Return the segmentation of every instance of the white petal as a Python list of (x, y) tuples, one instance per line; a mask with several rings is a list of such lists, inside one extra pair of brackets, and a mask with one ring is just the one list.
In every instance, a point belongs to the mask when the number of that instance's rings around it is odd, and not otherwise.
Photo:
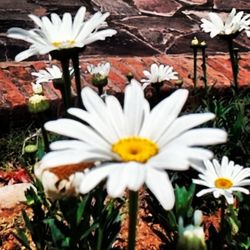
[(206, 188), (208, 189), (204, 189), (200, 191), (195, 195), (198, 197), (200, 197), (206, 194), (210, 193), (214, 191), (214, 188)]
[(126, 179), (126, 184), (129, 190), (136, 191), (140, 190), (139, 189), (143, 184), (145, 180), (145, 173), (146, 173), (145, 169), (145, 165), (134, 162), (129, 162), (131, 163), (127, 163), (126, 168), (125, 176), (123, 177), (121, 175), (121, 178), (124, 178)]
[(114, 130), (116, 133), (120, 138), (129, 136), (128, 132), (126, 131), (125, 120), (124, 114), (121, 106), (119, 101), (114, 96), (108, 95), (105, 100), (107, 107), (108, 114), (110, 118), (110, 121)]
[(155, 141), (156, 142), (159, 140), (166, 130), (179, 114), (183, 106), (186, 101), (188, 95), (188, 91), (183, 89), (176, 91), (168, 97), (162, 101), (155, 107), (153, 108), (151, 112), (147, 117), (141, 130), (140, 135), (143, 137), (148, 137)]
[(215, 115), (211, 113), (206, 113), (202, 114), (193, 114), (185, 115), (176, 119), (170, 126), (166, 132), (159, 140), (157, 143), (160, 147), (161, 147), (170, 141), (174, 138), (178, 136), (182, 133), (190, 129), (199, 125), (212, 119), (216, 116)]
[(110, 143), (112, 144), (113, 143), (116, 141), (118, 141), (119, 137), (113, 132), (112, 127), (111, 127), (101, 120), (99, 116), (92, 115), (84, 110), (77, 108), (71, 108), (67, 110), (68, 113), (77, 117), (86, 122), (100, 134)]
[(87, 152), (84, 154), (81, 153), (83, 152), (76, 150), (61, 150), (59, 151), (53, 151), (46, 154), (42, 159), (41, 163), (41, 167), (47, 167), (47, 168), (60, 166), (63, 165), (74, 164), (79, 163), (87, 159), (89, 155)]
[(171, 210), (173, 208), (175, 201), (175, 197), (173, 188), (171, 183), (166, 172), (164, 171), (154, 169), (149, 167), (147, 170), (146, 183), (147, 186), (155, 196), (163, 207), (163, 208), (167, 210)]
[[(118, 33), (116, 32), (118, 31), (111, 29), (108, 29), (104, 30), (96, 32), (95, 33), (90, 35), (87, 39), (83, 40), (83, 45), (81, 46), (87, 45), (99, 40), (105, 40), (106, 37), (110, 37)], [(81, 43), (81, 40), (80, 41)]]
[(74, 19), (73, 26), (73, 31), (72, 38), (75, 40), (80, 31), (81, 27), (82, 27), (86, 11), (86, 9), (83, 5), (77, 12), (77, 13)]
[(88, 172), (85, 175), (82, 179), (81, 186), (80, 184), (79, 192), (84, 194), (87, 193), (95, 187), (103, 180), (106, 178), (113, 169), (114, 168), (110, 165), (107, 165), (103, 166), (97, 166), (97, 167), (92, 169)]
[(124, 107), (124, 113), (126, 121), (128, 132), (128, 134), (133, 135), (138, 135), (140, 129), (142, 125), (144, 111), (143, 113), (144, 97), (143, 91), (141, 86), (137, 81), (132, 79), (131, 84), (127, 86), (125, 90)]
[(76, 121), (69, 119), (61, 119), (54, 121), (50, 121), (45, 124), (45, 129), (52, 132), (77, 139), (87, 142), (98, 148), (102, 148), (104, 149), (106, 148), (108, 152), (110, 148), (110, 146), (107, 142), (91, 129), (85, 125), (77, 121)]
[(224, 131), (220, 129), (210, 128), (198, 128), (200, 129), (195, 129), (187, 131), (177, 138), (170, 143), (175, 145), (177, 144), (190, 146), (199, 145), (210, 145), (215, 144), (222, 143), (226, 142), (227, 137), (227, 133)]
[(202, 185), (210, 188), (214, 186), (209, 183), (203, 180), (197, 179), (193, 179), (192, 182), (198, 185)]
[(236, 191), (244, 193), (248, 195), (250, 193), (248, 189), (247, 188), (237, 187), (232, 187), (231, 189), (232, 191)]
[(229, 204), (233, 204), (234, 203), (234, 199), (232, 194), (228, 192), (226, 192), (225, 191), (224, 196), (226, 199), (228, 203)]
[(183, 158), (182, 151), (175, 150), (171, 151), (170, 150), (160, 154), (156, 155), (156, 156), (151, 158), (148, 162), (148, 164), (152, 165), (155, 168), (159, 169), (178, 170), (187, 170), (189, 167), (189, 162), (187, 158), (184, 156)]

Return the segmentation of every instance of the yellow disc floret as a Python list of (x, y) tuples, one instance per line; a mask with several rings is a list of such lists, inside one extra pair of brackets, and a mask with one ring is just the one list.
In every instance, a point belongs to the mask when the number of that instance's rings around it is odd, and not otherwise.
[(221, 178), (216, 179), (215, 182), (215, 187), (222, 189), (228, 189), (232, 187), (233, 186), (233, 182), (230, 180), (226, 178), (221, 177)]
[(63, 49), (70, 48), (74, 47), (75, 43), (75, 40), (67, 40), (63, 41), (56, 41), (52, 42), (52, 45), (59, 49)]
[(146, 138), (143, 138), (135, 136), (134, 137), (130, 137), (121, 139), (117, 142), (112, 145), (112, 151), (120, 156), (121, 160), (126, 162), (129, 161), (134, 161), (138, 162), (143, 163), (147, 162), (150, 158), (157, 154), (159, 150), (158, 147), (155, 142), (152, 141)]

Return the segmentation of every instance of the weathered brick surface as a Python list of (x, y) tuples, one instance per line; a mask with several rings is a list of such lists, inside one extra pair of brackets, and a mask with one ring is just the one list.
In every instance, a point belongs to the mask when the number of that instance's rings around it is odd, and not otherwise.
[[(89, 63), (97, 65), (100, 62), (107, 61), (111, 63), (112, 67), (109, 79), (109, 83), (106, 89), (108, 93), (122, 94), (127, 81), (126, 75), (131, 72), (138, 81), (144, 78), (143, 70), (149, 70), (152, 63), (171, 65), (178, 72), (179, 76), (183, 81), (183, 87), (192, 89), (193, 85), (192, 77), (193, 71), (193, 60), (192, 56), (184, 54), (180, 55), (166, 55), (160, 54), (155, 56), (145, 57), (140, 57), (136, 56), (130, 57), (88, 57), (81, 60), (81, 71), (82, 87), (87, 86), (91, 86), (90, 82), (91, 76), (86, 70)], [(25, 62), (21, 63), (5, 62), (0, 63), (0, 130), (3, 131), (10, 126), (19, 126), (27, 122), (30, 117), (27, 110), (27, 102), (32, 92), (31, 87), (31, 82), (35, 80), (30, 73), (41, 69), (49, 65), (49, 62), (37, 62)], [(228, 87), (232, 78), (231, 67), (228, 55), (218, 55), (216, 56), (208, 56), (207, 63), (207, 79), (209, 85), (215, 85), (218, 89)], [(239, 83), (242, 88), (250, 88), (250, 68), (249, 64), (250, 58), (250, 54), (240, 54), (240, 63)], [(45, 95), (51, 100), (52, 112), (59, 113), (61, 100), (59, 92), (55, 90), (52, 83), (44, 83)], [(203, 85), (201, 78), (202, 74), (201, 67), (201, 59), (199, 55), (198, 62), (198, 87)], [(168, 84), (169, 89), (175, 87), (174, 80)]]
[[(108, 19), (109, 25), (117, 30), (118, 34), (111, 38), (89, 45), (85, 51), (85, 55), (96, 55), (145, 56), (154, 55), (158, 53), (176, 54), (191, 53), (189, 46), (192, 39), (195, 36), (202, 40), (206, 40), (208, 44), (208, 50), (210, 53), (221, 52), (225, 52), (227, 48), (224, 43), (217, 39), (210, 39), (209, 35), (201, 31), (200, 26), (202, 17), (207, 17), (208, 13), (212, 11), (222, 14), (227, 13), (234, 7), (247, 13), (250, 13), (250, 1), (248, 0), (184, 0), (117, 0), (113, 1), (107, 0), (33, 0), (0, 0), (0, 61), (13, 60), (16, 54), (28, 47), (27, 43), (6, 37), (6, 31), (12, 27), (21, 27), (27, 29), (34, 27), (32, 21), (28, 18), (28, 14), (32, 13), (39, 16), (48, 15), (53, 12), (60, 14), (67, 12), (75, 14), (79, 7), (83, 5), (87, 7), (87, 17), (98, 10), (105, 12), (108, 11), (111, 15)], [(241, 51), (250, 51), (250, 43), (245, 34), (241, 34), (236, 40), (236, 44)], [(44, 59), (48, 59), (47, 56), (32, 57), (30, 60)]]

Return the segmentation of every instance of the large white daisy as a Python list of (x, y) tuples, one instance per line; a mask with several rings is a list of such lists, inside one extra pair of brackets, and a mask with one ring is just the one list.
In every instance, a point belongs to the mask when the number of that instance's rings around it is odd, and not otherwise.
[(46, 16), (40, 18), (34, 15), (28, 15), (37, 26), (38, 27), (27, 31), (21, 28), (14, 27), (9, 29), (7, 33), (8, 37), (24, 40), (32, 45), (26, 50), (20, 53), (15, 57), (16, 61), (21, 61), (31, 56), (39, 54), (45, 54), (55, 50), (68, 49), (76, 47), (81, 48), (98, 40), (103, 40), (107, 37), (112, 36), (118, 32), (112, 29), (102, 29), (106, 23), (105, 21), (109, 14), (109, 13), (102, 14), (100, 11), (96, 13), (88, 20), (84, 22), (86, 7), (81, 7), (78, 11), (73, 21), (70, 13), (64, 13), (62, 20), (56, 13), (52, 13), (50, 19)]
[(153, 84), (161, 83), (165, 81), (173, 80), (177, 80), (178, 79), (177, 72), (174, 71), (172, 66), (160, 64), (159, 66), (155, 63), (151, 65), (150, 70), (151, 71), (144, 70), (143, 72), (146, 78), (147, 79), (142, 79), (141, 82), (144, 82), (143, 86), (144, 90), (148, 85)]
[(165, 209), (170, 209), (174, 206), (175, 197), (171, 183), (165, 170), (187, 170), (190, 165), (195, 166), (197, 162), (209, 159), (213, 156), (212, 152), (199, 146), (221, 143), (226, 141), (227, 134), (223, 130), (211, 128), (193, 128), (216, 117), (212, 113), (198, 114), (190, 114), (177, 118), (188, 96), (188, 91), (184, 89), (178, 90), (162, 101), (150, 111), (149, 104), (145, 98), (141, 85), (133, 79), (131, 84), (126, 87), (124, 99), (124, 108), (114, 96), (107, 96), (104, 102), (91, 88), (85, 87), (82, 91), (82, 99), (86, 111), (76, 108), (70, 108), (68, 112), (85, 122), (85, 124), (71, 119), (63, 119), (47, 122), (44, 127), (48, 130), (75, 139), (55, 142), (51, 144), (52, 151), (43, 158), (41, 165), (48, 168), (60, 165), (78, 163), (84, 161), (100, 161), (99, 165), (91, 169), (83, 178), (80, 189), (81, 193), (87, 193), (103, 180), (107, 178), (107, 191), (111, 197), (120, 197), (126, 189), (136, 191), (145, 183)]
[(242, 192), (249, 195), (249, 190), (241, 186), (250, 185), (250, 168), (244, 168), (239, 165), (235, 165), (233, 161), (229, 161), (228, 157), (224, 156), (222, 159), (221, 164), (215, 158), (211, 161), (207, 160), (204, 162), (206, 169), (201, 172), (203, 173), (199, 174), (199, 179), (194, 179), (193, 182), (199, 185), (202, 185), (208, 187), (197, 193), (198, 197), (202, 196), (208, 193), (213, 193), (215, 198), (219, 198), (220, 196), (224, 196), (229, 204), (233, 204), (233, 192), (236, 191)]
[(220, 16), (215, 13), (208, 13), (210, 20), (208, 20), (204, 18), (201, 19), (202, 22), (201, 27), (205, 32), (210, 33), (211, 38), (212, 38), (218, 35), (230, 35), (235, 34), (244, 30), (246, 31), (247, 35), (249, 35), (250, 25), (250, 14), (246, 15), (243, 17), (244, 13), (245, 12), (241, 11), (236, 14), (236, 10), (237, 9), (233, 8), (229, 15), (225, 18), (220, 17)]

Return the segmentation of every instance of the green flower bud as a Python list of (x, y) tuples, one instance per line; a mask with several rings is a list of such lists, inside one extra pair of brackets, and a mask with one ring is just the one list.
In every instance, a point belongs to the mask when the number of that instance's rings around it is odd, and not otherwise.
[(31, 145), (26, 145), (24, 149), (24, 152), (28, 154), (32, 154), (36, 152), (38, 149), (37, 145), (35, 144), (29, 144)]
[(96, 75), (95, 73), (92, 77), (92, 84), (97, 87), (103, 87), (107, 85), (108, 81), (108, 77), (98, 73)]
[(42, 95), (35, 94), (29, 98), (28, 104), (28, 108), (29, 112), (33, 113), (37, 113), (42, 112), (48, 109), (49, 107), (49, 103), (46, 97)]

